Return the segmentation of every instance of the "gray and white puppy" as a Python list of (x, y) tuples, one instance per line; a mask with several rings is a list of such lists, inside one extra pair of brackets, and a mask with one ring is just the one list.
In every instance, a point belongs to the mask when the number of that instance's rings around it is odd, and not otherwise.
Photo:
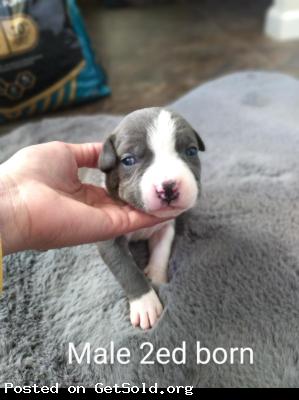
[[(162, 305), (150, 282), (159, 285), (167, 282), (167, 270), (172, 244), (175, 234), (175, 217), (194, 206), (200, 193), (200, 161), (197, 152), (206, 150), (202, 140), (186, 120), (176, 113), (165, 109), (155, 107), (138, 110), (126, 116), (104, 143), (103, 150), (99, 159), (99, 167), (105, 174), (105, 185), (110, 195), (116, 199), (120, 199), (136, 208), (156, 216), (170, 218), (169, 220), (153, 227), (136, 231), (111, 241), (98, 243), (99, 250), (104, 260), (126, 293), (130, 304), (130, 318), (133, 325), (146, 329), (153, 326), (163, 311)], [(137, 266), (129, 250), (128, 241), (147, 240), (150, 254), (148, 264), (143, 273)]]

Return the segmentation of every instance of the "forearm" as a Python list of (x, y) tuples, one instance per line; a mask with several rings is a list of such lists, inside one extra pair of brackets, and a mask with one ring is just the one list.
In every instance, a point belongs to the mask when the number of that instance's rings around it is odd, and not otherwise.
[(0, 166), (0, 233), (2, 241), (2, 247), (4, 256), (5, 255), (24, 249), (24, 243), (22, 243), (21, 236), (19, 230), (17, 219), (17, 214), (19, 206), (20, 206), (18, 198), (18, 188), (5, 172), (5, 169), (2, 163)]

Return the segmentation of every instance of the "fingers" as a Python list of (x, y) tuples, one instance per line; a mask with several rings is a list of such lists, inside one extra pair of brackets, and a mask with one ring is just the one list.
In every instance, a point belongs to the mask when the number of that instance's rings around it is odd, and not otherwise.
[[(50, 228), (48, 228), (47, 237), (42, 239), (40, 234), (34, 234), (36, 240), (33, 246), (36, 249), (44, 249), (57, 248), (101, 241), (108, 240), (140, 228), (151, 226), (162, 221), (155, 217), (133, 210), (127, 210), (128, 206), (117, 206), (113, 204), (107, 204), (103, 206), (92, 206), (85, 203), (69, 197), (64, 197), (61, 201), (60, 205), (54, 208), (51, 213), (51, 221), (49, 221)], [(44, 231), (44, 226), (41, 230)]]
[(112, 204), (108, 204), (102, 207), (93, 206), (73, 200), (69, 199), (67, 210), (68, 215), (68, 220), (71, 221), (71, 229), (66, 229), (63, 235), (63, 240), (66, 245), (71, 245), (101, 241), (110, 239), (128, 233), (137, 229), (152, 226), (162, 221), (157, 218), (138, 211), (126, 211), (127, 206), (118, 207)]
[[(114, 232), (115, 236), (133, 231), (142, 228), (148, 227), (164, 221), (166, 220), (158, 218), (133, 208), (120, 201), (116, 201), (109, 196), (105, 189), (88, 184), (81, 185), (81, 191), (77, 192), (75, 198), (86, 204), (88, 206), (92, 206), (85, 212), (89, 213), (89, 220), (93, 220), (99, 212), (103, 213), (108, 221), (108, 225), (105, 231), (108, 232)], [(102, 221), (103, 224), (106, 221)]]
[(120, 236), (139, 229), (149, 227), (161, 222), (162, 220), (144, 213), (136, 210), (132, 210), (127, 206), (115, 206), (111, 204), (107, 204), (107, 206), (99, 208), (88, 206), (89, 210), (85, 209), (86, 217), (86, 224), (88, 221), (89, 229), (88, 234), (98, 238), (95, 240), (105, 240)]
[(102, 149), (102, 143), (94, 143), (74, 144), (66, 143), (67, 146), (72, 152), (75, 157), (78, 167), (78, 168), (85, 167), (94, 168), (98, 165), (97, 164), (100, 153)]
[(128, 233), (129, 232), (134, 231), (143, 228), (149, 227), (162, 222), (166, 219), (162, 219), (131, 208), (127, 205), (128, 213), (128, 224), (126, 228)]

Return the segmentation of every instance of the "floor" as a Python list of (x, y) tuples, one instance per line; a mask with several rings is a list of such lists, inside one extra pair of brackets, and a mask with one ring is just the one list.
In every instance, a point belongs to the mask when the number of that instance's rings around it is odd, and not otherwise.
[(82, 10), (88, 25), (88, 29), (98, 56), (102, 61), (108, 72), (112, 93), (111, 97), (84, 108), (84, 112), (93, 112), (126, 113), (138, 108), (154, 105), (164, 105), (201, 83), (232, 71), (251, 69), (279, 70), (299, 77), (299, 42), (278, 43), (264, 36), (263, 27), (265, 12), (272, 2), (268, 0), (227, 0), (223, 2), (216, 0), (206, 0), (171, 2), (171, 4), (120, 9), (102, 9), (98, 0), (86, 2), (82, 1)]
[(110, 113), (127, 113), (138, 108), (155, 105), (164, 105), (203, 82), (233, 71), (253, 69), (278, 70), (299, 77), (299, 41), (280, 43), (263, 36), (263, 23), (266, 9), (271, 5), (271, 0), (227, 0), (223, 2), (216, 0), (183, 0), (145, 6), (120, 8), (104, 8), (100, 0), (78, 0), (81, 7), (97, 58), (104, 66), (108, 74), (112, 95), (91, 104), (56, 113), (58, 115), (90, 114), (99, 112)]

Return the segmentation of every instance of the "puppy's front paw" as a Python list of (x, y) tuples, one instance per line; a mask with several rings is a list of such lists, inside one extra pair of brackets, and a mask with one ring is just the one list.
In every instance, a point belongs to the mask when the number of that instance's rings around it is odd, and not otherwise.
[(154, 326), (154, 325), (160, 316), (163, 310), (163, 307), (155, 291), (152, 288), (150, 291), (139, 298), (130, 301), (130, 317), (132, 325), (136, 327), (139, 326), (143, 329), (149, 329)]

